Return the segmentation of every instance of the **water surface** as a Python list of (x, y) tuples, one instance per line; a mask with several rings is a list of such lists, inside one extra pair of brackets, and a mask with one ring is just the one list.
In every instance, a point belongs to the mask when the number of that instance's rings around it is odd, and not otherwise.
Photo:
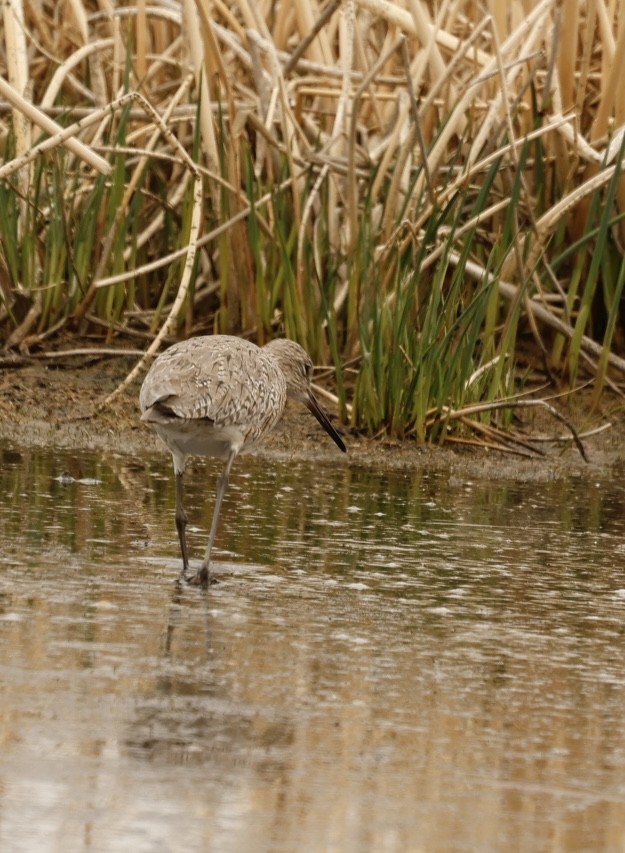
[[(175, 583), (180, 567), (173, 515), (173, 481), (169, 459), (21, 449), (0, 444), (0, 851), (347, 851), (568, 851), (625, 850), (625, 491), (620, 477), (608, 482), (493, 483), (400, 473), (380, 474), (346, 467), (236, 460), (214, 553), (220, 582), (206, 594)], [(206, 543), (217, 467), (199, 460), (187, 476), (192, 555), (199, 563)]]

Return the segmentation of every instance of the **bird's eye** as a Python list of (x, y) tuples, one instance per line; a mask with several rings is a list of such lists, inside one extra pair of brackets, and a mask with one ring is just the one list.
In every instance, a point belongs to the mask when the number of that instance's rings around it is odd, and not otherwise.
[(304, 363), (303, 367), (303, 371), (305, 376), (307, 379), (311, 378), (312, 374), (313, 366), (311, 363)]

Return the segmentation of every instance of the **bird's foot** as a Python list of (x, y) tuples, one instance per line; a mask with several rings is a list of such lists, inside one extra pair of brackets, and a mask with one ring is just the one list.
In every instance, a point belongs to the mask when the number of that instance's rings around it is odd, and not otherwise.
[(184, 576), (188, 584), (201, 587), (205, 589), (210, 585), (216, 584), (219, 581), (211, 574), (206, 566), (202, 566), (195, 574), (190, 577)]

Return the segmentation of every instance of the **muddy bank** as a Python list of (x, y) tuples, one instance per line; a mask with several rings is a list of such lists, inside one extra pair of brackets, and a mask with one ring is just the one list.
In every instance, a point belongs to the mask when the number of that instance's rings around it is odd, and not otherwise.
[[(543, 481), (566, 477), (587, 477), (608, 476), (625, 463), (625, 414), (622, 401), (607, 396), (600, 412), (588, 415), (588, 399), (579, 396), (559, 408), (580, 432), (610, 423), (610, 429), (583, 440), (590, 462), (584, 462), (572, 444), (537, 444), (546, 454), (528, 459), (494, 450), (456, 445), (442, 447), (420, 446), (414, 441), (375, 440), (344, 430), (348, 453), (340, 454), (315, 421), (303, 407), (289, 404), (282, 422), (253, 453), (281, 458), (312, 459), (339, 465), (358, 465), (382, 469), (429, 470), (448, 473), (450, 477)], [(137, 400), (140, 381), (118, 397), (102, 412), (94, 414), (102, 401), (127, 374), (135, 362), (134, 358), (82, 356), (48, 362), (33, 360), (5, 360), (0, 367), (0, 440), (23, 445), (105, 450), (131, 454), (164, 450), (149, 428), (140, 423)], [(567, 435), (566, 428), (541, 410), (524, 410), (520, 413), (520, 426), (527, 437)]]

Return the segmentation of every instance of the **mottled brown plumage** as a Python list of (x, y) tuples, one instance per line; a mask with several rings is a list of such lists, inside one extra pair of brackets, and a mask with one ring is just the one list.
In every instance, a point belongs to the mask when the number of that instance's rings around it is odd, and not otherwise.
[(216, 335), (194, 338), (174, 345), (159, 356), (146, 376), (140, 392), (142, 419), (151, 425), (171, 452), (176, 476), (176, 522), (183, 562), (183, 576), (189, 571), (185, 533), (186, 515), (182, 505), (182, 480), (187, 457), (194, 454), (217, 457), (226, 461), (219, 481), (208, 546), (201, 569), (190, 581), (204, 585), (210, 582), (210, 557), (221, 505), (227, 486), (230, 469), (236, 455), (252, 446), (274, 427), (282, 415), (288, 396), (303, 401), (342, 451), (345, 445), (311, 391), (312, 360), (299, 345), (287, 339), (278, 339), (261, 348), (247, 341), (231, 336)]

